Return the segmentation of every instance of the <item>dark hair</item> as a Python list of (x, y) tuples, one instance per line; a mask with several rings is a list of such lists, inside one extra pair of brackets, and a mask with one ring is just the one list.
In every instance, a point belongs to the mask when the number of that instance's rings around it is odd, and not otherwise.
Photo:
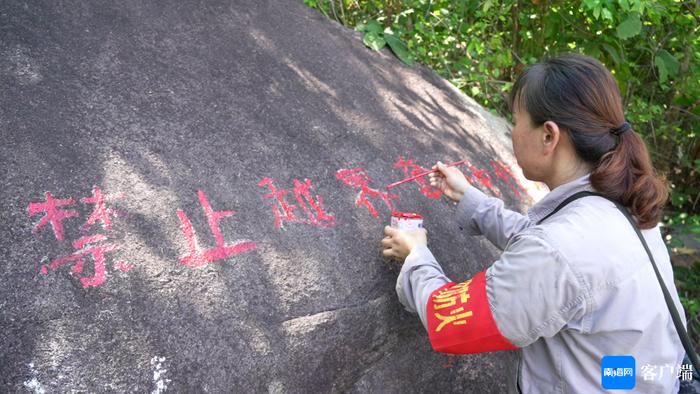
[(656, 226), (660, 220), (669, 194), (666, 179), (658, 176), (652, 165), (648, 150), (642, 138), (633, 130), (628, 130), (618, 136), (610, 132), (622, 125), (625, 121), (619, 89), (611, 73), (597, 60), (583, 55), (567, 54), (529, 66), (517, 79), (511, 92), (509, 102), (512, 109), (515, 104), (529, 113), (534, 127), (542, 125), (546, 121), (552, 121), (570, 136), (578, 156), (585, 161), (595, 165), (590, 177), (593, 189), (616, 200), (630, 209), (640, 228), (647, 229)]

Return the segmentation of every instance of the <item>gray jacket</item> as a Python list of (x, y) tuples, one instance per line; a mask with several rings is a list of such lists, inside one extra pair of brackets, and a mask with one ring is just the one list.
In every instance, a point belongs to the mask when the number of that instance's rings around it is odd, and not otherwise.
[[(636, 362), (636, 393), (678, 393), (678, 381), (676, 372), (685, 352), (677, 334), (650, 261), (631, 225), (610, 201), (594, 196), (576, 200), (540, 224), (535, 224), (567, 197), (581, 190), (592, 190), (588, 175), (553, 189), (525, 215), (505, 209), (500, 199), (487, 196), (471, 186), (457, 206), (457, 224), (471, 235), (483, 235), (504, 253), (486, 270), (486, 290), (489, 306), (497, 326), (503, 336), (517, 346), (518, 362), (517, 381), (522, 393), (585, 393), (606, 392), (601, 385), (601, 358), (605, 355), (632, 355)], [(397, 281), (396, 290), (400, 301), (410, 312), (417, 312), (426, 328), (426, 305), (432, 291), (450, 282), (428, 248), (421, 246), (413, 249), (405, 261)], [(685, 325), (685, 316), (677, 294), (668, 253), (658, 226), (642, 232)], [(510, 392), (517, 392), (517, 387), (510, 387)]]

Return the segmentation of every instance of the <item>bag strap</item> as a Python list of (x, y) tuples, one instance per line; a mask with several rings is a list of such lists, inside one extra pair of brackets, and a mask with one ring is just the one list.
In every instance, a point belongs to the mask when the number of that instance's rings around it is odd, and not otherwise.
[(693, 347), (687, 332), (683, 325), (678, 312), (668, 290), (665, 285), (651, 252), (634, 219), (625, 207), (618, 202), (602, 194), (589, 191), (581, 191), (572, 195), (559, 204), (552, 212), (536, 223), (539, 224), (562, 209), (565, 206), (573, 201), (586, 196), (596, 196), (604, 198), (614, 203), (627, 219), (634, 229), (651, 261), (653, 268), (662, 290), (666, 303), (679, 336), (687, 355), (690, 359), (696, 372), (700, 370), (700, 359)]

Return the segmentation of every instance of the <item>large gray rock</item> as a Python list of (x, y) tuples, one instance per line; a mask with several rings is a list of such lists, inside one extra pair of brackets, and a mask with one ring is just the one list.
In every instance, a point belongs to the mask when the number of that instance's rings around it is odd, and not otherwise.
[[(381, 258), (379, 241), (390, 214), (390, 206), (374, 194), (414, 169), (395, 167), (400, 157), (427, 168), (438, 160), (471, 159), (472, 168), (462, 167), (484, 191), (499, 193), (511, 207), (522, 210), (530, 203), (511, 155), (507, 122), (497, 119), (427, 69), (405, 66), (387, 51), (378, 54), (363, 47), (359, 34), (344, 28), (298, 2), (177, 0), (154, 2), (124, 1), (0, 2), (0, 156), (2, 161), (0, 251), (0, 391), (7, 392), (247, 392), (501, 392), (514, 374), (510, 352), (453, 357), (432, 352), (419, 319), (402, 309), (393, 290), (398, 266)], [(485, 239), (460, 233), (453, 221), (454, 206), (412, 182), (391, 190), (395, 209), (424, 213), (432, 250), (452, 278), (463, 281), (489, 265), (499, 254)], [(291, 213), (280, 211), (281, 201), (297, 207)], [(512, 176), (498, 165), (513, 168)]]

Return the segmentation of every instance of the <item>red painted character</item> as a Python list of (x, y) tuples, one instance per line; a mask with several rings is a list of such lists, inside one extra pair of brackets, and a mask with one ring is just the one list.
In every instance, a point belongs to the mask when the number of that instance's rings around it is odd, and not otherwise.
[(490, 163), (497, 177), (507, 184), (516, 197), (520, 198), (521, 196), (520, 190), (524, 192), (522, 193), (527, 195), (526, 190), (523, 186), (514, 175), (509, 167), (506, 166), (500, 162), (496, 161), (491, 161)]
[(362, 189), (361, 190), (355, 202), (356, 205), (360, 206), (364, 205), (374, 217), (378, 217), (378, 213), (372, 203), (367, 198), (367, 196), (382, 199), (393, 214), (396, 211), (391, 200), (398, 200), (400, 196), (380, 191), (369, 187), (369, 183), (372, 182), (371, 177), (367, 174), (365, 169), (359, 167), (354, 169), (341, 169), (336, 172), (336, 177), (344, 183), (349, 186)]
[[(404, 172), (405, 178), (412, 177), (429, 170), (414, 163), (412, 159), (406, 160), (401, 155), (397, 162), (392, 166), (395, 168), (402, 168)], [(420, 192), (429, 198), (436, 199), (441, 198), (443, 193), (438, 189), (431, 187), (426, 177), (421, 177), (414, 180), (420, 187)]]
[[(79, 251), (72, 254), (55, 259), (48, 265), (42, 265), (41, 273), (47, 276), (49, 268), (56, 269), (67, 263), (74, 263), (71, 270), (75, 274), (82, 273), (86, 258), (92, 255), (94, 266), (94, 273), (92, 277), (81, 277), (80, 280), (84, 288), (97, 286), (104, 283), (106, 276), (106, 270), (105, 266), (106, 254), (119, 248), (118, 243), (103, 243), (96, 245), (96, 243), (108, 240), (108, 236), (101, 234), (82, 236), (71, 244)], [(58, 241), (65, 239), (60, 221), (65, 218), (78, 216), (77, 211), (67, 211), (57, 208), (57, 206), (74, 204), (74, 199), (54, 199), (50, 192), (45, 192), (47, 203), (30, 203), (28, 209), (31, 216), (43, 210), (48, 213), (37, 226), (37, 230), (48, 222), (52, 223)], [(100, 187), (95, 185), (92, 196), (80, 199), (83, 203), (96, 205), (93, 211), (81, 228), (82, 232), (87, 232), (96, 221), (101, 221), (103, 229), (109, 231), (112, 224), (111, 216), (115, 215), (118, 211), (107, 207), (106, 200)], [(114, 263), (115, 267), (125, 272), (129, 271), (134, 265), (121, 260)]]
[[(93, 277), (81, 277), (80, 280), (84, 288), (101, 285), (105, 280), (105, 255), (117, 249), (119, 245), (112, 243), (105, 243), (98, 245), (92, 245), (94, 243), (107, 240), (107, 236), (101, 234), (85, 236), (73, 242), (73, 246), (80, 251), (73, 254), (55, 259), (48, 265), (52, 269), (56, 269), (67, 263), (75, 262), (71, 270), (74, 274), (78, 274), (82, 273), (84, 264), (84, 258), (90, 255), (93, 257), (94, 267), (94, 273)], [(48, 270), (46, 266), (42, 266), (41, 270), (42, 274), (47, 274)]]
[(95, 185), (92, 190), (93, 194), (91, 197), (80, 198), (80, 201), (87, 204), (94, 204), (95, 206), (91, 214), (81, 229), (83, 232), (88, 231), (89, 227), (98, 221), (102, 221), (103, 230), (110, 231), (112, 223), (111, 216), (115, 215), (115, 211), (111, 208), (107, 208), (105, 196), (104, 196), (100, 187)]
[(77, 211), (71, 210), (66, 210), (59, 208), (61, 206), (72, 205), (76, 202), (72, 198), (64, 199), (55, 199), (50, 192), (45, 192), (45, 202), (31, 202), (27, 207), (30, 217), (32, 217), (41, 212), (46, 212), (45, 216), (38, 222), (33, 232), (35, 233), (42, 229), (47, 223), (51, 223), (55, 236), (58, 241), (64, 241), (64, 236), (62, 224), (62, 220), (71, 217), (75, 217), (79, 215)]
[(495, 196), (501, 196), (501, 192), (493, 185), (492, 180), (490, 176), (486, 171), (468, 163), (467, 165), (470, 171), (471, 171), (471, 175), (466, 176), (471, 184), (478, 183), (490, 190)]
[[(264, 177), (258, 184), (259, 187), (270, 187), (270, 192), (263, 197), (277, 200), (277, 204), (271, 205), (275, 219), (275, 227), (281, 229), (284, 221), (289, 221), (309, 224), (318, 227), (332, 227), (336, 224), (334, 216), (324, 212), (322, 196), (316, 196), (316, 200), (311, 193), (312, 182), (307, 179), (304, 182), (294, 179), (294, 189), (291, 191), (295, 198), (298, 205), (291, 205), (286, 201), (285, 196), (290, 193), (290, 190), (276, 188), (273, 178)], [(305, 218), (296, 216), (293, 211), (300, 207), (304, 214)]]
[(206, 196), (203, 191), (199, 190), (197, 194), (209, 224), (211, 231), (215, 238), (216, 242), (216, 247), (206, 250), (202, 250), (198, 247), (195, 232), (185, 212), (181, 210), (176, 211), (181, 222), (181, 228), (186, 238), (189, 251), (189, 254), (181, 258), (180, 262), (185, 265), (192, 266), (201, 266), (219, 260), (224, 259), (235, 254), (251, 250), (257, 247), (256, 243), (247, 241), (238, 242), (228, 246), (224, 245), (224, 239), (218, 223), (221, 219), (231, 216), (236, 212), (232, 211), (214, 211), (211, 207)]

